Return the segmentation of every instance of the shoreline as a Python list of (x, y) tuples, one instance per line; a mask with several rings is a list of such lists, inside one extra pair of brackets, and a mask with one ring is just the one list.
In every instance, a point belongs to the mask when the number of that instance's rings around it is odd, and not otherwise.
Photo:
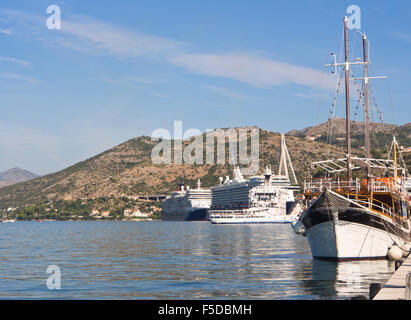
[[(120, 222), (124, 222), (131, 221), (135, 222), (158, 221), (162, 221), (162, 219), (155, 219), (149, 218), (151, 219), (41, 219), (35, 220), (37, 219), (27, 220), (16, 220), (13, 222), (114, 222), (112, 221)], [(1, 224), (4, 221), (0, 221)]]

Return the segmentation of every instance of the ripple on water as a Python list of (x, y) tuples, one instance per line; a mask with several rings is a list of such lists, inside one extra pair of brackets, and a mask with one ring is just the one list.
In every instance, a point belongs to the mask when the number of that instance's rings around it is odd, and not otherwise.
[[(344, 299), (361, 294), (368, 295), (369, 283), (388, 279), (394, 270), (393, 264), (387, 261), (372, 261), (336, 263), (312, 259), (306, 238), (295, 235), (289, 225), (243, 225), (221, 226), (207, 223), (177, 222), (20, 222), (13, 224), (0, 224), (0, 298), (45, 299)], [(60, 290), (48, 290), (46, 284), (47, 277), (46, 268), (52, 264), (60, 266), (62, 279)]]

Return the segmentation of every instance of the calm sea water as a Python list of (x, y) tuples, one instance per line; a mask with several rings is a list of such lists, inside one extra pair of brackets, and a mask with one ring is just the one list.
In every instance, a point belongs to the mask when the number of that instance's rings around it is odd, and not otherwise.
[[(386, 281), (394, 271), (394, 263), (386, 261), (369, 261), (336, 263), (312, 259), (307, 239), (294, 234), (290, 225), (213, 225), (207, 222), (18, 222), (0, 224), (0, 299), (230, 299), (347, 299), (356, 295), (368, 295), (369, 283)], [(49, 265), (58, 265), (61, 272), (61, 290), (48, 290), (46, 283), (50, 275), (46, 271)]]

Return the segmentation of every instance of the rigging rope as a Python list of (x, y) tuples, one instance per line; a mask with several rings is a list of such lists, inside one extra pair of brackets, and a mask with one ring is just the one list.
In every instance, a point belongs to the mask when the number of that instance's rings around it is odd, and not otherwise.
[[(326, 144), (328, 144), (327, 157), (327, 159), (330, 155), (331, 151), (331, 145), (333, 130), (334, 121), (336, 105), (340, 88), (342, 78), (343, 74), (342, 69), (344, 69), (340, 66), (336, 66), (336, 75), (337, 77), (336, 92), (334, 96), (332, 106), (332, 110), (330, 111), (330, 115), (328, 120), (331, 120), (328, 136), (326, 138)], [(343, 55), (344, 33), (344, 28), (342, 28), (341, 38), (340, 43), (340, 50), (339, 54), (338, 61), (341, 61)]]

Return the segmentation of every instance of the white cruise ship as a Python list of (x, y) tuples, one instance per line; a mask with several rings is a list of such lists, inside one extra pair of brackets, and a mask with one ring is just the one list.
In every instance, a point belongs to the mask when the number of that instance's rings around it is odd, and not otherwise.
[(408, 176), (405, 182), (405, 186), (410, 197), (411, 197), (411, 176)]
[[(234, 167), (233, 178), (231, 181), (227, 175), (224, 182), (220, 177), (220, 185), (211, 188), (212, 200), (209, 216), (211, 223), (218, 224), (261, 223), (291, 223), (296, 216), (294, 192), (299, 189), (285, 143), (284, 135), (281, 135), (282, 146), (279, 175), (273, 176), (270, 167), (267, 167), (263, 176), (254, 176), (247, 180), (243, 178), (239, 167)], [(295, 184), (293, 186), (288, 175), (287, 162), (287, 156), (290, 163)], [(281, 175), (281, 167), (285, 167), (286, 175)]]
[(211, 189), (201, 189), (200, 179), (199, 178), (197, 189), (190, 189), (189, 187), (185, 188), (183, 185), (179, 185), (179, 190), (174, 192), (163, 201), (162, 208), (162, 221), (208, 221), (208, 213), (211, 203)]

